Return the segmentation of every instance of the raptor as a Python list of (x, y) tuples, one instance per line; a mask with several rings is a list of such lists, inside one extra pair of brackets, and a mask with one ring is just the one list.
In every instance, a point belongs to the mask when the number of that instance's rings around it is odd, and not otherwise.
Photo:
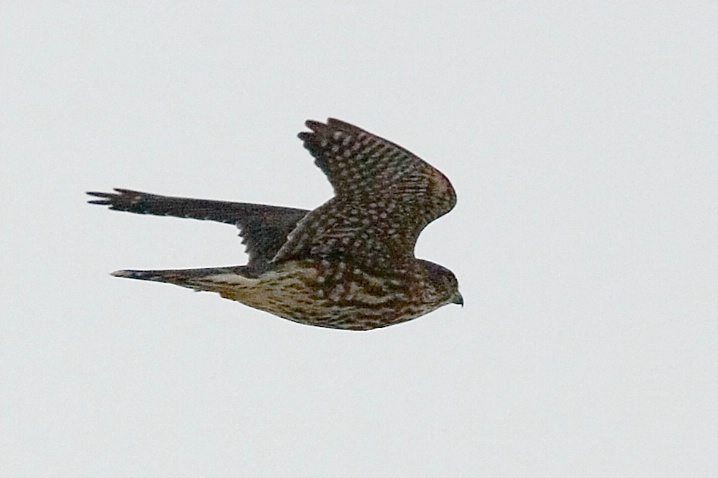
[(313, 210), (244, 203), (171, 197), (118, 188), (111, 192), (87, 192), (94, 198), (88, 202), (126, 212), (214, 221), (238, 226), (249, 257), (246, 265), (193, 269), (155, 270), (119, 270), (112, 276), (168, 283), (200, 291), (217, 292), (223, 297), (298, 323), (338, 329), (366, 330), (394, 325), (419, 317), (447, 304), (464, 304), (455, 275), (443, 266), (415, 257), (414, 250), (417, 237), (429, 223), (450, 211), (456, 203), (456, 194), (449, 180), (439, 171), (404, 148), (348, 123), (330, 118), (326, 123), (306, 121), (309, 131), (299, 133), (299, 137), (333, 187), (334, 197)]

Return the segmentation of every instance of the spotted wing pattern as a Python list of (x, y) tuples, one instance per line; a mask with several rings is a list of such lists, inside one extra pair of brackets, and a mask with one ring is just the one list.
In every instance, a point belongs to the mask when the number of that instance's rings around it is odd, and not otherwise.
[(124, 189), (115, 189), (115, 193), (90, 192), (89, 194), (98, 198), (89, 203), (110, 206), (110, 209), (134, 213), (206, 220), (237, 225), (249, 256), (248, 268), (263, 269), (286, 241), (289, 234), (297, 224), (309, 211), (300, 209), (255, 204), (217, 201), (165, 196)]
[(312, 132), (301, 132), (299, 137), (315, 159), (315, 163), (326, 175), (334, 189), (335, 197), (305, 216), (289, 236), (287, 243), (279, 250), (272, 262), (301, 257), (337, 257), (347, 258), (369, 269), (395, 267), (414, 258), (414, 248), (417, 237), (427, 224), (450, 211), (455, 205), (456, 195), (448, 179), (440, 172), (404, 148), (347, 123), (330, 118), (326, 124), (310, 121), (305, 124)]

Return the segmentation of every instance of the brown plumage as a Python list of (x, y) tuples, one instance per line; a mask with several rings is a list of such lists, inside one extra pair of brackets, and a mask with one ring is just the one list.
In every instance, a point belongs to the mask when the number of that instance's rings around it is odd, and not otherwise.
[(330, 118), (326, 124), (308, 120), (306, 125), (312, 132), (301, 132), (299, 136), (333, 186), (335, 196), (313, 211), (264, 205), (169, 197), (116, 188), (114, 193), (88, 192), (97, 198), (89, 202), (108, 206), (113, 210), (215, 221), (237, 225), (249, 256), (248, 265), (200, 269), (143, 271), (127, 270), (114, 272), (114, 276), (170, 283), (197, 290), (218, 292), (221, 296), (299, 323), (340, 329), (365, 330), (397, 324), (423, 315), (449, 303), (464, 304), (454, 274), (445, 267), (414, 257), (416, 239), (425, 226), (454, 208), (456, 195), (449, 181), (443, 174), (402, 147), (342, 121)]

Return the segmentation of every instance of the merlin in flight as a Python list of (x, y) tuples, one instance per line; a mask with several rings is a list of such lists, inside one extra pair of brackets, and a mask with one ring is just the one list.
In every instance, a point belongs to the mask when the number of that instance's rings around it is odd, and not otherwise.
[(117, 188), (114, 193), (88, 192), (96, 198), (88, 202), (132, 213), (215, 221), (238, 226), (249, 257), (247, 265), (194, 269), (158, 270), (120, 270), (112, 276), (169, 283), (199, 291), (213, 291), (226, 298), (298, 323), (338, 329), (366, 330), (394, 325), (419, 317), (447, 304), (464, 304), (455, 275), (445, 267), (414, 257), (414, 247), (419, 234), (429, 223), (450, 211), (455, 205), (456, 195), (451, 183), (442, 173), (404, 148), (350, 124), (331, 118), (326, 124), (314, 121), (305, 122), (310, 131), (298, 135), (332, 185), (335, 196), (312, 211), (276, 206), (171, 197)]

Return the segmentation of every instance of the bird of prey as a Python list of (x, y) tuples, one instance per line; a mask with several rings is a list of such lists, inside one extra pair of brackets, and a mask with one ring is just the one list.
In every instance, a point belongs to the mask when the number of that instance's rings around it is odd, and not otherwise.
[(111, 210), (222, 222), (238, 227), (249, 257), (247, 265), (196, 269), (156, 270), (120, 270), (112, 276), (169, 283), (199, 291), (215, 291), (223, 297), (301, 324), (339, 329), (366, 330), (394, 325), (419, 317), (447, 304), (464, 304), (455, 275), (445, 267), (414, 257), (414, 247), (419, 234), (429, 223), (450, 211), (455, 205), (456, 195), (451, 183), (442, 173), (404, 148), (348, 123), (330, 118), (326, 123), (306, 121), (309, 132), (301, 132), (298, 136), (333, 186), (334, 197), (312, 211), (265, 205), (172, 197), (116, 188), (113, 193), (87, 192), (96, 198), (89, 203), (109, 206)]

